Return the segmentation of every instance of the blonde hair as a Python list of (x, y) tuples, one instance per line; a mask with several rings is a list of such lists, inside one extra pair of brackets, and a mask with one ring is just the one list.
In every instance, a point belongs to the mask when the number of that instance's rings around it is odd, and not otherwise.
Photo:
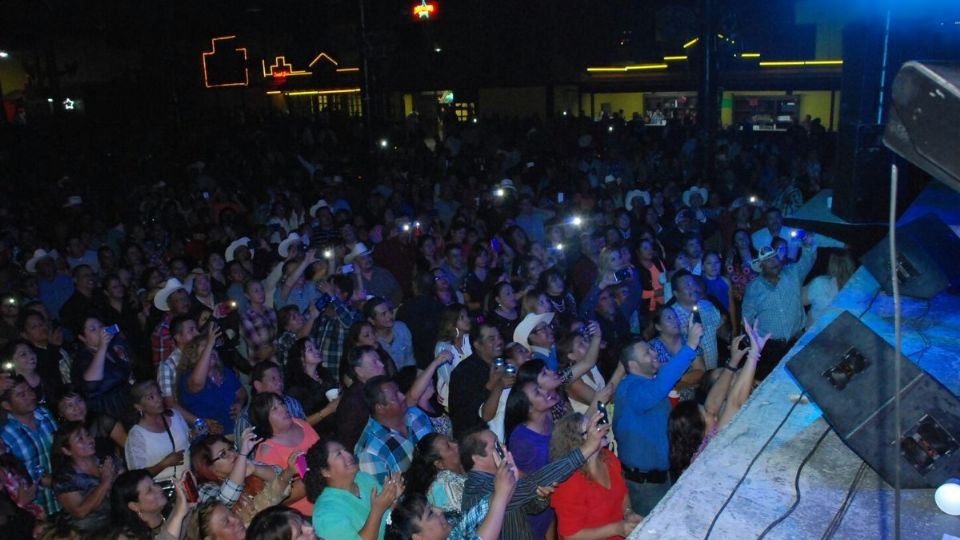
[(852, 256), (848, 250), (833, 253), (829, 256), (828, 265), (828, 274), (836, 279), (838, 284), (838, 288), (842, 288), (856, 270), (856, 264)]
[(583, 444), (582, 428), (582, 424), (585, 417), (580, 413), (574, 412), (563, 417), (555, 423), (549, 444), (549, 450), (550, 460), (554, 461), (568, 454)]

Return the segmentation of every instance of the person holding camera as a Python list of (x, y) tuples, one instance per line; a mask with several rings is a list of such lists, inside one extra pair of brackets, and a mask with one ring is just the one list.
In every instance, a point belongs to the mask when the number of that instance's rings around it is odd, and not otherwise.
[(703, 327), (691, 316), (687, 322), (686, 345), (666, 363), (662, 364), (657, 355), (646, 342), (638, 341), (622, 349), (620, 360), (627, 374), (618, 386), (614, 400), (616, 411), (613, 421), (613, 428), (623, 462), (623, 474), (626, 479), (633, 511), (646, 516), (666, 493), (671, 485), (669, 466), (668, 418), (671, 410), (669, 393), (696, 357), (696, 351), (703, 333)]

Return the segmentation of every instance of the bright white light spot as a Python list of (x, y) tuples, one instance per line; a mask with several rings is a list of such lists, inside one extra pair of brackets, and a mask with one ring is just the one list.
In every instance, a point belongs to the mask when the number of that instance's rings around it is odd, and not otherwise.
[(499, 188), (495, 191), (495, 195), (498, 197), (504, 197), (505, 195), (505, 191), (503, 188)]
[(944, 513), (955, 516), (960, 515), (960, 480), (955, 478), (951, 478), (937, 489), (934, 496), (936, 504)]
[(572, 220), (573, 225), (578, 227), (582, 225), (583, 221), (581, 217), (579, 216), (574, 216)]
[(387, 139), (381, 139), (379, 145), (380, 143), (381, 148), (387, 148), (389, 143), (388, 143)]

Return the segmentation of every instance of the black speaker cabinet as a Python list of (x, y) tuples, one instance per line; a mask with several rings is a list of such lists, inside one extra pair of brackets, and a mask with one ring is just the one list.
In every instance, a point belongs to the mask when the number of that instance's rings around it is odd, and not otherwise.
[(887, 146), (906, 159), (955, 189), (960, 190), (960, 109), (960, 64), (928, 64), (912, 61), (904, 64), (894, 80), (892, 91), (893, 100), (883, 140)]
[[(902, 356), (896, 357), (894, 348), (849, 312), (845, 312), (787, 362), (787, 368), (823, 412), (824, 417), (844, 442), (888, 483), (894, 485), (896, 462), (900, 462), (902, 488), (935, 488), (949, 478), (960, 476), (960, 400), (938, 382)], [(894, 401), (895, 394), (894, 372), (896, 361), (901, 364), (901, 433), (895, 430)]]
[[(934, 214), (928, 214), (897, 228), (897, 274), (901, 295), (924, 299), (928, 299), (947, 289), (957, 289), (960, 285), (960, 238)], [(864, 255), (862, 262), (887, 293), (892, 293), (893, 277), (890, 261), (889, 236)]]

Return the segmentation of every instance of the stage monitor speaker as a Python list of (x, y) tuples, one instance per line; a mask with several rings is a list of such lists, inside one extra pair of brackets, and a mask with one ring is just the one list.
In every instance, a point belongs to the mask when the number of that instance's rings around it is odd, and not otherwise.
[[(947, 289), (957, 289), (960, 285), (960, 238), (934, 214), (928, 214), (897, 228), (897, 278), (902, 295), (918, 298), (928, 299)], [(887, 293), (892, 293), (892, 275), (890, 263), (889, 236), (864, 255), (862, 262)]]
[[(895, 485), (895, 466), (900, 462), (902, 488), (935, 488), (949, 478), (960, 476), (960, 400), (938, 382), (902, 356), (896, 357), (894, 348), (849, 312), (844, 312), (787, 362), (787, 368), (823, 412), (824, 417), (841, 439), (891, 486)], [(901, 433), (896, 432), (894, 410), (895, 385), (894, 381), (895, 362), (901, 363)]]
[(904, 158), (955, 189), (960, 190), (960, 116), (960, 64), (927, 64), (911, 61), (904, 64), (894, 80), (892, 90), (892, 104), (883, 140), (885, 145)]

